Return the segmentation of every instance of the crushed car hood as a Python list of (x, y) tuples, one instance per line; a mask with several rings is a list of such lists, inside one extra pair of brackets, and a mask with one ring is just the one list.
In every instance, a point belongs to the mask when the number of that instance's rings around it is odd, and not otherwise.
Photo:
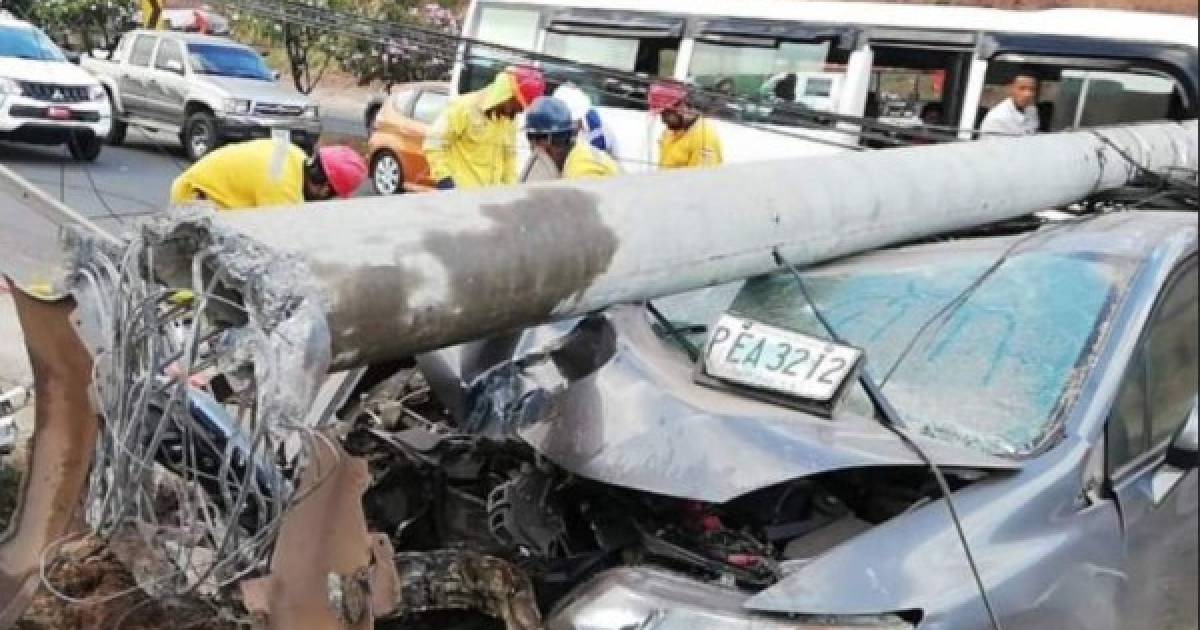
[[(922, 460), (870, 415), (847, 412), (842, 404), (830, 419), (704, 387), (693, 382), (693, 367), (686, 357), (655, 336), (639, 306), (613, 308), (603, 315), (531, 329), (520, 335), (469, 344), (421, 356), (421, 367), (434, 390), (467, 429), (486, 434), (517, 435), (559, 467), (589, 479), (658, 494), (710, 502), (723, 502), (768, 486), (827, 471), (876, 466), (923, 466)], [(942, 466), (997, 470), (1019, 468), (1019, 462), (991, 456), (926, 438), (914, 438)]]

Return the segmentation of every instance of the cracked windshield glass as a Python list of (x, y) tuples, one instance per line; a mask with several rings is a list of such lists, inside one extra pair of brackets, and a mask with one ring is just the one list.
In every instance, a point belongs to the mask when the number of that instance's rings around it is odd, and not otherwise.
[[(1040, 251), (1017, 251), (986, 277), (1008, 239), (994, 239), (995, 249), (964, 248), (954, 256), (937, 255), (900, 257), (886, 253), (804, 272), (803, 276), (816, 305), (845, 343), (864, 349), (871, 373), (908, 425), (930, 436), (995, 454), (1021, 455), (1037, 447), (1073, 393), (1116, 297), (1115, 290), (1126, 271), (1117, 263)], [(672, 323), (684, 323), (698, 347), (706, 341), (708, 326), (723, 312), (782, 328), (828, 338), (789, 272), (655, 301)], [(843, 400), (841, 412), (872, 413), (859, 387)]]

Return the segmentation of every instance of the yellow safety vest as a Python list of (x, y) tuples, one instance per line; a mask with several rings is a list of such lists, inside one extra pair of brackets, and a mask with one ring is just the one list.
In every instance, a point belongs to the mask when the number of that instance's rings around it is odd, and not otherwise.
[(474, 188), (517, 183), (516, 146), (516, 125), (512, 119), (490, 116), (484, 112), (514, 97), (512, 78), (506, 73), (500, 73), (489, 87), (459, 97), (441, 113), (427, 133), (423, 149), (430, 168), (431, 178), (436, 182), (448, 177), (452, 178), (457, 188)]
[(304, 167), (307, 156), (303, 150), (291, 144), (285, 146), (283, 155), (276, 155), (279, 146), (273, 139), (260, 139), (226, 146), (214, 151), (198, 161), (175, 179), (171, 188), (171, 204), (176, 205), (188, 204), (202, 198), (212, 202), (221, 210), (233, 210), (299, 204), (303, 202)]
[(720, 166), (723, 161), (722, 149), (719, 137), (707, 120), (699, 118), (688, 129), (681, 131), (665, 130), (659, 141), (660, 156), (659, 167), (664, 169), (704, 167)]
[(617, 175), (621, 172), (618, 165), (609, 154), (596, 148), (584, 141), (577, 141), (568, 155), (563, 167), (562, 178), (568, 180), (591, 179), (605, 178)]

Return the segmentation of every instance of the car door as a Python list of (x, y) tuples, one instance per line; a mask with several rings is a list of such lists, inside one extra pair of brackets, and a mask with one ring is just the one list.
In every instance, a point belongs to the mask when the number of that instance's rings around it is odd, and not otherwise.
[(156, 120), (173, 125), (182, 125), (187, 89), (187, 72), (182, 41), (164, 38), (158, 46), (153, 67), (148, 82), (147, 94), (152, 117)]
[(128, 58), (119, 70), (119, 83), (123, 109), (128, 116), (145, 118), (149, 117), (148, 85), (147, 81), (151, 68), (158, 38), (152, 34), (141, 33), (136, 35), (130, 49)]
[(1198, 321), (1197, 308), (1197, 264), (1194, 256), (1176, 270), (1160, 295), (1127, 371), (1109, 420), (1107, 430), (1107, 470), (1122, 518), (1126, 584), (1125, 599), (1119, 608), (1125, 616), (1121, 627), (1179, 630), (1196, 628), (1198, 501), (1197, 471), (1181, 471), (1165, 461), (1166, 448), (1196, 407), (1197, 384)]
[(411, 116), (400, 131), (402, 139), (401, 159), (403, 163), (404, 172), (412, 174), (407, 179), (423, 186), (432, 186), (434, 183), (430, 177), (430, 170), (423, 152), (423, 143), (429, 128), (449, 103), (448, 91), (438, 88), (426, 88), (419, 91), (413, 98)]

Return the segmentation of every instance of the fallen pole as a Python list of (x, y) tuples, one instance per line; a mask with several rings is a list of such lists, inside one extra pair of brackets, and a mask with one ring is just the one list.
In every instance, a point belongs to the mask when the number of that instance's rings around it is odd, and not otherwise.
[(502, 331), (604, 308), (610, 304), (658, 297), (772, 271), (774, 247), (795, 264), (806, 265), (938, 233), (974, 227), (1076, 202), (1093, 194), (1125, 186), (1144, 172), (1197, 168), (1197, 124), (1189, 121), (951, 144), (727, 166), (721, 169), (636, 175), (608, 181), (553, 184), (472, 192), (361, 199), (293, 208), (219, 215), (219, 221), (275, 250), (295, 253), (308, 263), (326, 297), (334, 367), (342, 368), (408, 355)]

